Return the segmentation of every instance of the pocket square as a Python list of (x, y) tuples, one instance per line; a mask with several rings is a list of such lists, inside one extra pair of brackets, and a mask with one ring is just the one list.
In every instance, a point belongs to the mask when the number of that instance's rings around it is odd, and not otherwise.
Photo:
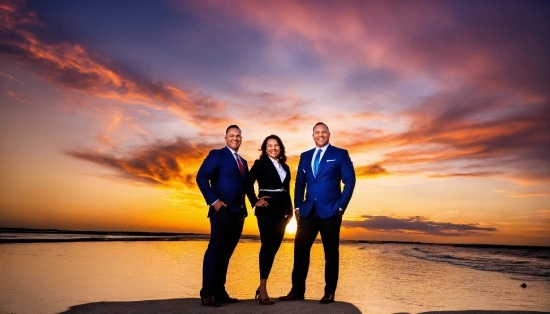
[(334, 159), (330, 159), (332, 160), (327, 160), (327, 162), (331, 162), (336, 160)]

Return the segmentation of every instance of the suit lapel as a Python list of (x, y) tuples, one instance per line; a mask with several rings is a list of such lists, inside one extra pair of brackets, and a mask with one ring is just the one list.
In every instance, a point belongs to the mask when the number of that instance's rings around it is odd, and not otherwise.
[[(247, 161), (245, 160), (239, 155), (240, 158), (243, 164), (244, 170), (244, 175), (241, 177), (245, 178), (249, 172)], [(238, 164), (236, 168), (240, 176), (240, 171), (238, 166)], [(233, 158), (235, 160), (235, 164), (236, 162), (235, 158)]]
[(233, 162), (234, 166), (234, 172), (239, 175), (237, 176), (244, 177), (245, 177), (248, 172), (248, 168), (247, 164), (245, 160), (241, 158), (244, 168), (244, 176), (241, 176), (240, 170), (235, 157), (232, 151), (226, 146), (225, 149), (227, 153), (226, 154), (227, 158)]
[[(247, 161), (245, 160), (241, 157), (241, 161), (243, 162), (244, 170), (244, 176), (242, 177), (246, 177), (249, 171)], [(238, 167), (237, 165), (237, 169), (238, 171)], [(240, 172), (239, 173), (240, 175)]]
[(290, 169), (288, 165), (284, 164), (283, 168), (287, 173), (283, 182), (283, 186), (287, 185), (285, 184), (288, 183), (289, 183), (290, 179)]
[(306, 161), (305, 169), (304, 170), (306, 171), (306, 175), (311, 175), (311, 177), (315, 178), (315, 175), (313, 174), (312, 165), (312, 160), (316, 150), (315, 148), (311, 150), (304, 153), (304, 161)]
[[(265, 162), (271, 164), (269, 165), (265, 165), (271, 169), (272, 174), (277, 180), (279, 182), (281, 181), (280, 178), (278, 171), (273, 161), (268, 157), (269, 158), (265, 159)], [(283, 168), (287, 173), (285, 180), (289, 177), (288, 172), (289, 174), (289, 170), (285, 169), (284, 165)], [(282, 184), (285, 182), (281, 182)]]
[(328, 146), (325, 151), (320, 161), (318, 170), (317, 177), (320, 175), (326, 162), (330, 156), (331, 149), (331, 145), (328, 145)]

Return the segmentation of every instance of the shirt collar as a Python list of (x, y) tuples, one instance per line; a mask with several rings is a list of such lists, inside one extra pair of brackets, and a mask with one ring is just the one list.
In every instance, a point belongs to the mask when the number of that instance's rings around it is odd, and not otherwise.
[(324, 153), (330, 144), (328, 142), (327, 145), (324, 146), (320, 148), (316, 146), (315, 149), (315, 151), (319, 150), (319, 149)]
[(233, 150), (228, 146), (225, 146), (234, 154), (232, 155), (237, 154), (239, 153)]

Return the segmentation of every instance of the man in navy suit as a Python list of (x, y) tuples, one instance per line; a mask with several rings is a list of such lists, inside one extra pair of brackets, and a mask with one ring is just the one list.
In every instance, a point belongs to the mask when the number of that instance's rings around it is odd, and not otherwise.
[(226, 277), (229, 261), (242, 233), (245, 218), (247, 214), (245, 199), (244, 183), (248, 170), (247, 162), (237, 154), (242, 141), (241, 130), (237, 125), (232, 125), (227, 128), (225, 137), (226, 147), (219, 149), (212, 150), (203, 162), (197, 174), (196, 181), (200, 190), (209, 206), (208, 216), (210, 220), (210, 240), (204, 256), (203, 267), (203, 281), (200, 293), (202, 305), (207, 306), (221, 306), (221, 303), (228, 303), (237, 302), (238, 300), (230, 297), (225, 288)]
[[(330, 134), (328, 126), (320, 121), (313, 128), (313, 137), (316, 147), (301, 154), (295, 184), (295, 213), (298, 220), (298, 226), (295, 238), (294, 255), (294, 262), (292, 274), (292, 288), (288, 295), (278, 298), (283, 301), (303, 300), (306, 288), (305, 284), (310, 262), (310, 251), (316, 237), (320, 232), (325, 255), (325, 283), (324, 295), (319, 303), (329, 303), (333, 302), (338, 279), (339, 265), (339, 242), (342, 217), (351, 199), (356, 180), (353, 164), (347, 151), (329, 144)], [(342, 190), (341, 183), (345, 184)]]

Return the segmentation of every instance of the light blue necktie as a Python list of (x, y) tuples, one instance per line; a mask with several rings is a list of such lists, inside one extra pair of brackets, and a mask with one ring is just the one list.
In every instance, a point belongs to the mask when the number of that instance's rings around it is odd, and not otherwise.
[(315, 156), (314, 163), (314, 175), (317, 176), (318, 169), (320, 160), (321, 150), (322, 149), (318, 149)]

